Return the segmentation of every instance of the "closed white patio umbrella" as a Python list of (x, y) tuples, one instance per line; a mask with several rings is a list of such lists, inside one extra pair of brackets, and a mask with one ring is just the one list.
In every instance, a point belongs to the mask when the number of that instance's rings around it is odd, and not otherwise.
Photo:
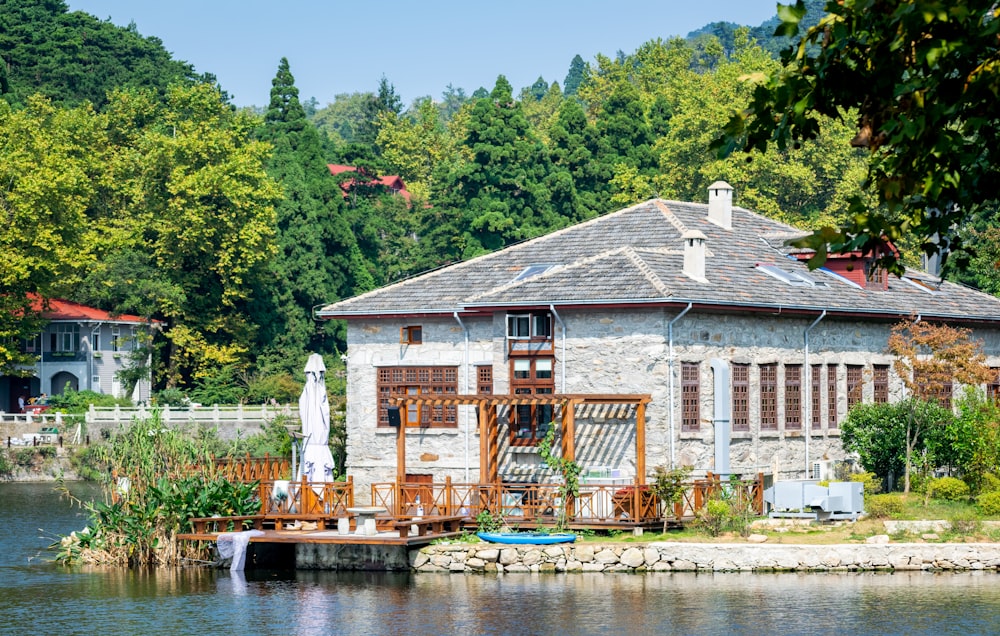
[(315, 353), (310, 355), (305, 368), (306, 382), (299, 401), (299, 411), (305, 443), (302, 459), (302, 475), (310, 482), (333, 481), (334, 462), (328, 443), (330, 427), (330, 412), (325, 385), (325, 366), (321, 356)]

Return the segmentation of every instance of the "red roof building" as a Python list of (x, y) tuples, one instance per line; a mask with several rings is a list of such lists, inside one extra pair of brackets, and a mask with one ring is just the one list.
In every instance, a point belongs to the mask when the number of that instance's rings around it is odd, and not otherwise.
[[(388, 176), (375, 176), (363, 184), (370, 187), (382, 186), (394, 194), (401, 195), (409, 206), (411, 195), (407, 190), (403, 180), (398, 175), (390, 175)], [(357, 168), (353, 166), (337, 164), (328, 164), (331, 175), (335, 176), (347, 172), (360, 172)], [(354, 179), (349, 179), (340, 184), (345, 198), (347, 197), (351, 190), (358, 182)]]

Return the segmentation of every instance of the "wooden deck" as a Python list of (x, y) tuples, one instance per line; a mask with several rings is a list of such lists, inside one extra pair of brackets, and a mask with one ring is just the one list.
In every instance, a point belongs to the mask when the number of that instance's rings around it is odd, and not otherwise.
[[(337, 526), (341, 517), (317, 514), (276, 513), (252, 515), (199, 518), (191, 518), (192, 532), (178, 534), (176, 538), (182, 541), (197, 541), (216, 542), (221, 534), (246, 530), (256, 530), (264, 533), (249, 538), (251, 543), (371, 545), (391, 545), (411, 547), (420, 547), (437, 539), (460, 536), (465, 518), (459, 515), (447, 516), (429, 516), (418, 519), (413, 519), (384, 516), (376, 518), (377, 533), (373, 535), (358, 534), (353, 518), (347, 514), (342, 517), (350, 519), (349, 532), (342, 535)], [(292, 529), (286, 526), (291, 522), (304, 522), (316, 525), (315, 529)], [(411, 532), (411, 527), (415, 528), (417, 532)]]
[[(328, 544), (351, 545), (387, 545), (417, 548), (428, 544), (438, 539), (456, 536), (460, 536), (462, 532), (450, 532), (400, 537), (398, 532), (380, 532), (375, 535), (340, 534), (336, 529), (332, 530), (297, 531), (265, 529), (262, 535), (250, 537), (250, 543), (277, 544)], [(188, 533), (176, 535), (178, 540), (215, 542), (220, 533)]]

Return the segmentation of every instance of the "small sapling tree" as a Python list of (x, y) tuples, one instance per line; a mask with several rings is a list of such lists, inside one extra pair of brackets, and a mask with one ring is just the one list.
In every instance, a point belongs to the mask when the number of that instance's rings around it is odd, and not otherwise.
[[(953, 381), (969, 385), (978, 385), (989, 381), (991, 375), (979, 342), (971, 339), (971, 332), (967, 329), (915, 320), (907, 320), (899, 323), (893, 327), (888, 343), (889, 352), (894, 356), (894, 370), (901, 379), (909, 396), (949, 406)], [(937, 424), (919, 416), (914, 407), (908, 414), (905, 438), (904, 494), (910, 491), (910, 474), (914, 449), (925, 428)]]

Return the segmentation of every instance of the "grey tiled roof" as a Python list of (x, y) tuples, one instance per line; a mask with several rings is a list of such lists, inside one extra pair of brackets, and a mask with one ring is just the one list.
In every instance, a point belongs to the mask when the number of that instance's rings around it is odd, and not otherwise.
[[(324, 307), (317, 314), (329, 318), (375, 315), (474, 311), (478, 308), (593, 304), (692, 303), (730, 309), (748, 308), (827, 311), (837, 313), (938, 317), (1000, 322), (1000, 299), (947, 281), (934, 293), (896, 277), (890, 277), (888, 291), (865, 290), (821, 271), (809, 272), (805, 264), (787, 257), (792, 252), (782, 242), (805, 232), (738, 207), (733, 207), (731, 231), (707, 220), (708, 205), (655, 199), (464, 262), (458, 263)], [(681, 235), (693, 229), (706, 235), (705, 283), (683, 274), (684, 247)], [(757, 269), (756, 264), (769, 262), (818, 282), (815, 286), (792, 286)], [(553, 264), (545, 273), (514, 282), (517, 275), (529, 265)], [(937, 284), (937, 279), (912, 270), (907, 275)]]

